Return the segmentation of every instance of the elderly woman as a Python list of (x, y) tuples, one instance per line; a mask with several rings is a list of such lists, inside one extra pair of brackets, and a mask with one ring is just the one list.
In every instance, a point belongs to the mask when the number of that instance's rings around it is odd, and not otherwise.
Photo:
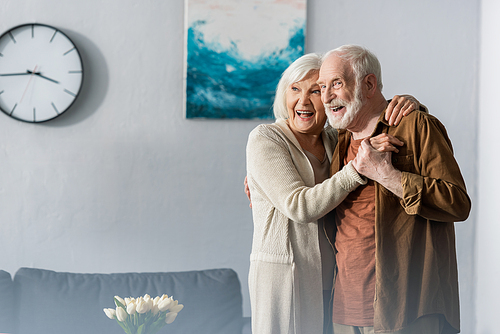
[[(329, 179), (330, 162), (337, 140), (337, 132), (329, 126), (325, 128), (326, 116), (324, 106), (321, 101), (320, 88), (316, 82), (321, 62), (321, 55), (307, 54), (294, 62), (283, 74), (278, 85), (274, 105), (275, 123), (258, 126), (250, 133), (247, 146), (247, 175), (252, 204), (254, 231), (249, 279), (252, 319), (252, 331), (257, 334), (276, 333), (314, 334), (323, 333), (324, 322), (331, 316), (323, 317), (329, 306), (334, 277), (335, 258), (333, 248), (327, 236), (328, 215), (348, 194), (366, 181), (357, 172), (351, 162)], [(389, 107), (388, 117), (392, 123), (415, 108), (415, 103), (406, 98), (395, 97)], [(374, 138), (371, 143), (379, 150), (396, 150), (392, 144), (402, 145), (397, 139), (386, 136)]]

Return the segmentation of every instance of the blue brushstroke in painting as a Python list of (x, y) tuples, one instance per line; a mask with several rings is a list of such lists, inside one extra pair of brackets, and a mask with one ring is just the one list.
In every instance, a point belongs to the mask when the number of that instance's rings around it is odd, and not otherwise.
[(188, 48), (186, 87), (186, 118), (230, 118), (249, 119), (253, 118), (268, 119), (273, 119), (272, 108), (276, 86), (283, 71), (296, 59), (303, 55), (304, 41), (304, 23), (299, 24), (291, 31), (288, 46), (272, 53), (260, 56), (256, 59), (249, 60), (242, 58), (235, 43), (230, 48), (222, 51), (222, 46), (216, 42), (206, 43), (203, 34), (199, 28), (206, 23), (198, 20), (188, 30), (187, 48)]

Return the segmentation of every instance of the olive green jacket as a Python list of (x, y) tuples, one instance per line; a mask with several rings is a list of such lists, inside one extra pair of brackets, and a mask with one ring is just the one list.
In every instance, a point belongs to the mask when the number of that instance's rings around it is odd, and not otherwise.
[[(454, 333), (460, 330), (457, 262), (456, 257), (454, 222), (467, 219), (471, 205), (459, 167), (454, 157), (451, 142), (443, 125), (433, 116), (416, 110), (408, 116), (404, 117), (398, 126), (389, 126), (382, 113), (372, 136), (387, 132), (404, 142), (398, 153), (393, 153), (392, 160), (393, 166), (402, 172), (403, 199), (398, 197), (376, 182), (375, 209), (376, 266), (376, 288), (374, 304), (374, 331), (379, 333), (396, 331), (406, 327), (421, 316), (432, 314), (443, 314), (447, 321), (444, 333)], [(351, 135), (347, 130), (340, 130), (338, 144), (332, 160), (332, 174), (341, 169)]]

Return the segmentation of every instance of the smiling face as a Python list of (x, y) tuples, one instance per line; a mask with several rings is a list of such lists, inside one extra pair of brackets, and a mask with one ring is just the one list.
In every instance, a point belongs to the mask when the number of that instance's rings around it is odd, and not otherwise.
[(354, 120), (363, 106), (363, 101), (360, 86), (356, 84), (355, 76), (348, 62), (335, 55), (331, 55), (322, 64), (319, 75), (318, 82), (321, 89), (322, 99), (329, 122), (332, 127), (339, 129), (346, 129)]
[(316, 135), (320, 134), (324, 127), (326, 120), (325, 110), (321, 98), (321, 90), (317, 83), (318, 75), (318, 71), (312, 71), (304, 77), (301, 81), (291, 84), (286, 93), (286, 101), (288, 113), (288, 125), (294, 133), (298, 133), (312, 135)]

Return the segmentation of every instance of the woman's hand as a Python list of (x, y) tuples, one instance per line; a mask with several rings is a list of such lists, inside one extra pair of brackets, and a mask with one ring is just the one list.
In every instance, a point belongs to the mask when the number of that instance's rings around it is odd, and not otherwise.
[(381, 152), (393, 152), (398, 153), (399, 151), (395, 146), (395, 145), (399, 146), (403, 146), (405, 144), (404, 143), (395, 137), (391, 135), (383, 133), (384, 134), (380, 134), (375, 137), (371, 137), (370, 139), (370, 143), (373, 148)]
[(411, 95), (395, 95), (389, 104), (386, 110), (385, 118), (389, 123), (389, 125), (398, 125), (403, 116), (407, 116), (409, 114), (413, 111), (419, 109), (420, 105), (419, 101)]
[(252, 208), (251, 198), (250, 196), (250, 192), (247, 180), (247, 176), (246, 175), (244, 182), (244, 186), (245, 192), (250, 202), (249, 207)]

